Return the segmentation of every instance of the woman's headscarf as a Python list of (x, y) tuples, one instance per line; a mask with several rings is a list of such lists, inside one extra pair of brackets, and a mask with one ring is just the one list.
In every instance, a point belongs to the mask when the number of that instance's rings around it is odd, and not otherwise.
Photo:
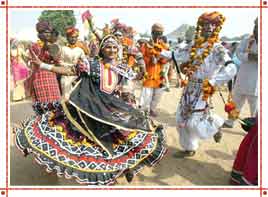
[(114, 35), (109, 35), (105, 36), (102, 40), (100, 44), (100, 50), (101, 50), (107, 46), (108, 44), (112, 44), (115, 45), (119, 50), (119, 43), (117, 39)]

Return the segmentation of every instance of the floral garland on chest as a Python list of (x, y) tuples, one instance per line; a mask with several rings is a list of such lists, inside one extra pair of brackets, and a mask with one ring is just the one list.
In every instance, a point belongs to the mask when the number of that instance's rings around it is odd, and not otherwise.
[[(185, 63), (181, 65), (181, 69), (184, 74), (186, 75), (186, 79), (182, 81), (182, 83), (185, 87), (187, 84), (188, 80), (191, 80), (194, 74), (200, 67), (204, 62), (204, 61), (212, 51), (214, 44), (214, 43), (219, 42), (219, 34), (222, 28), (222, 26), (225, 20), (225, 17), (221, 14), (217, 12), (213, 12), (211, 13), (205, 13), (199, 17), (196, 28), (194, 43), (191, 48), (190, 53), (190, 60)], [(215, 91), (215, 88), (209, 84), (208, 79), (204, 79), (202, 88), (203, 90), (203, 100), (207, 101), (209, 97), (211, 97)], [(202, 34), (203, 30), (204, 32), (204, 24), (208, 24), (207, 23), (211, 24), (215, 24), (216, 26), (214, 30), (208, 38), (205, 38)]]
[[(215, 43), (219, 42), (219, 34), (222, 28), (222, 26), (225, 20), (224, 16), (217, 11), (210, 13), (205, 13), (200, 16), (198, 20), (195, 34), (194, 43), (191, 48), (190, 53), (190, 57), (189, 61), (181, 65), (181, 70), (186, 76), (186, 80), (182, 81), (185, 86), (187, 85), (187, 81), (192, 79), (195, 72), (200, 68), (204, 61), (208, 56), (211, 52)], [(239, 112), (236, 107), (236, 105), (232, 99), (232, 95), (229, 95), (227, 102), (224, 101), (225, 110), (228, 114), (228, 118), (235, 120), (235, 119), (239, 118)], [(210, 84), (208, 78), (204, 78), (202, 85), (202, 100), (207, 102), (209, 98), (211, 98), (215, 91), (215, 87)], [(212, 24), (216, 26), (210, 36), (207, 38), (204, 37), (203, 34), (205, 30), (203, 26), (205, 25)]]

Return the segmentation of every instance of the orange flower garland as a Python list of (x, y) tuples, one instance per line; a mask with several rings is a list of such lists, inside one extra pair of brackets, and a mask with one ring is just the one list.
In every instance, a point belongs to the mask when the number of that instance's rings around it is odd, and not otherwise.
[(238, 109), (237, 110), (236, 105), (234, 101), (233, 101), (231, 96), (229, 94), (228, 102), (226, 103), (224, 109), (226, 113), (227, 111), (228, 115), (228, 119), (230, 119), (235, 120), (239, 118), (239, 113), (240, 113)]
[[(191, 49), (190, 54), (190, 60), (187, 62), (181, 65), (181, 69), (186, 76), (186, 77), (190, 79), (196, 71), (200, 68), (201, 64), (203, 64), (205, 59), (210, 53), (213, 47), (214, 43), (219, 42), (219, 34), (222, 28), (222, 26), (225, 20), (224, 16), (218, 12), (214, 12), (210, 13), (205, 13), (200, 16), (198, 20), (195, 35), (194, 44)], [(215, 91), (215, 89), (209, 82), (206, 78), (203, 82), (203, 95), (202, 99), (206, 101), (208, 100), (208, 98), (212, 96)], [(211, 24), (215, 24), (217, 26), (212, 33), (212, 35), (207, 39), (206, 39), (200, 34), (202, 33), (204, 24), (208, 24), (207, 23)], [(199, 49), (203, 49), (203, 52), (201, 54), (197, 54), (197, 53)]]
[(183, 80), (182, 78), (180, 86), (182, 87), (186, 87), (188, 83), (188, 81), (187, 80)]
[(108, 69), (112, 66), (108, 63), (105, 63), (104, 66), (105, 69)]
[(39, 45), (42, 49), (44, 45), (44, 42), (40, 40), (37, 40), (38, 47)]
[[(204, 61), (204, 60), (210, 53), (213, 47), (214, 43), (219, 41), (219, 33), (225, 20), (225, 17), (221, 14), (217, 12), (214, 12), (210, 13), (206, 13), (200, 16), (198, 20), (195, 35), (194, 45), (192, 47), (190, 53), (190, 59), (184, 67), (183, 70), (186, 74), (187, 77), (191, 78), (192, 76)], [(213, 32), (212, 33), (211, 37), (206, 40), (205, 38), (201, 36), (202, 28), (205, 23), (215, 23), (217, 26)], [(203, 48), (206, 47), (203, 51), (203, 53), (199, 55), (197, 53), (198, 49), (202, 49)], [(207, 46), (203, 45), (207, 42)]]
[[(158, 43), (145, 43), (148, 45), (146, 45), (149, 49), (149, 54), (156, 59), (160, 57), (161, 52), (163, 49), (168, 50), (168, 45), (161, 41), (156, 42)], [(160, 73), (160, 80), (162, 81), (160, 85), (160, 88), (163, 87), (165, 82), (164, 73), (162, 70)], [(143, 79), (143, 82), (148, 79), (149, 79), (149, 75), (148, 72), (145, 72), (142, 81)], [(158, 61), (162, 64), (168, 63), (167, 62), (167, 61), (163, 59), (158, 59), (160, 60), (156, 60)]]
[(215, 90), (215, 88), (210, 84), (208, 79), (206, 79), (203, 81), (202, 88), (203, 91), (203, 95), (202, 99), (206, 101), (207, 101), (209, 97), (210, 97), (214, 94)]

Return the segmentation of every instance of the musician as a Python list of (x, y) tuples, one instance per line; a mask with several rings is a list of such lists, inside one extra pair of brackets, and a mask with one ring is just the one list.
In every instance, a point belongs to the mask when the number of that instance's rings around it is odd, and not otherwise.
[[(71, 67), (76, 64), (80, 61), (84, 61), (83, 62), (87, 61), (86, 56), (87, 53), (88, 55), (88, 50), (78, 39), (79, 34), (79, 30), (74, 27), (69, 27), (67, 28), (66, 29), (66, 36), (68, 43), (67, 45), (62, 47), (61, 53), (61, 65), (65, 67)], [(70, 92), (74, 84), (75, 80), (78, 76), (62, 76), (61, 79), (61, 84), (62, 96), (68, 98)]]
[[(92, 63), (91, 61), (89, 71), (82, 64), (76, 67), (80, 73), (78, 82), (71, 93), (68, 100), (62, 100), (63, 113), (56, 111), (54, 116), (45, 113), (41, 118), (35, 118), (26, 123), (24, 128), (16, 130), (16, 141), (19, 148), (27, 154), (27, 150), (30, 149), (35, 153), (39, 164), (46, 166), (48, 170), (56, 170), (59, 175), (65, 174), (68, 178), (73, 177), (80, 183), (84, 184), (105, 185), (116, 183), (116, 178), (123, 174), (129, 182), (133, 179), (134, 174), (138, 173), (144, 165), (151, 166), (160, 160), (166, 151), (164, 143), (163, 127), (154, 125), (151, 120), (140, 111), (127, 104), (115, 94), (116, 88), (121, 79), (115, 67), (119, 66), (117, 61), (118, 43), (114, 36), (108, 35), (103, 40), (100, 45), (100, 55), (101, 59), (96, 58)], [(37, 144), (43, 144), (41, 147)], [(27, 137), (31, 134), (31, 138)]]
[(55, 43), (58, 33), (52, 26), (49, 22), (45, 21), (41, 21), (36, 24), (36, 28), (40, 42), (33, 44), (30, 48), (30, 61), (32, 69), (32, 75), (30, 79), (30, 89), (31, 95), (33, 99), (33, 106), (34, 110), (37, 114), (41, 114), (48, 110), (52, 110), (56, 106), (58, 106), (61, 95), (59, 85), (57, 80), (56, 73), (66, 74), (68, 75), (75, 74), (70, 70), (63, 70), (54, 66), (54, 68), (48, 69), (42, 69), (41, 62), (47, 63), (45, 65), (55, 65), (59, 64), (59, 59), (51, 54), (49, 50), (50, 46)]
[[(250, 107), (250, 116), (253, 117), (257, 114), (258, 108), (258, 19), (256, 18), (254, 22), (254, 26), (252, 35), (244, 38), (240, 43), (236, 50), (236, 54), (238, 58), (241, 62), (240, 68), (237, 74), (236, 82), (233, 91), (233, 98), (237, 105), (238, 110), (241, 111), (247, 99)], [(234, 127), (234, 121), (229, 118), (225, 123), (224, 127)]]
[(160, 54), (161, 50), (165, 48), (165, 44), (159, 41), (164, 32), (164, 28), (160, 23), (155, 23), (152, 27), (151, 31), (152, 39), (141, 47), (141, 51), (143, 55), (146, 67), (146, 74), (143, 83), (143, 87), (140, 99), (140, 105), (141, 109), (149, 112), (151, 116), (157, 116), (155, 109), (160, 100), (163, 90), (162, 91), (164, 76), (163, 69), (163, 65), (167, 63), (166, 59), (160, 58)]
[[(216, 11), (213, 12), (204, 13), (198, 18), (194, 40), (187, 55), (185, 53), (171, 52), (167, 52), (169, 58), (175, 59), (178, 65), (178, 60), (184, 60), (180, 67), (182, 72), (186, 75), (187, 79), (184, 86), (183, 92), (178, 105), (176, 114), (177, 130), (179, 134), (180, 144), (183, 150), (180, 150), (174, 154), (174, 157), (190, 157), (195, 155), (198, 149), (200, 140), (208, 139), (213, 137), (216, 143), (219, 143), (222, 137), (221, 127), (222, 127), (225, 120), (213, 111), (212, 100), (213, 95), (216, 86), (219, 86), (227, 82), (235, 76), (237, 70), (235, 65), (224, 48), (219, 42), (219, 34), (226, 18), (220, 13)], [(233, 112), (227, 115), (233, 119), (237, 118), (237, 111), (230, 97), (225, 110), (227, 112)], [(162, 52), (161, 56), (165, 56)]]

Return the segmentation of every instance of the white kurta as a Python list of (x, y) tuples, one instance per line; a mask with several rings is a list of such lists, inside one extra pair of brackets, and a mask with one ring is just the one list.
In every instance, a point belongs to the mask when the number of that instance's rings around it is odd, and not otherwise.
[[(72, 48), (65, 46), (63, 47), (62, 48), (62, 56), (63, 66), (68, 67), (73, 66), (77, 63), (80, 58), (83, 62), (83, 60), (86, 59), (84, 52), (81, 48), (78, 47)], [(70, 92), (72, 88), (72, 84), (77, 77), (78, 76), (62, 76), (61, 78), (61, 82), (62, 94), (63, 96), (68, 98)]]
[(176, 54), (178, 55), (175, 55), (175, 59), (178, 65), (178, 66), (183, 62), (187, 61), (189, 57), (190, 54), (189, 53), (191, 49), (192, 44), (191, 43), (187, 44), (188, 43), (182, 43), (184, 44), (180, 47), (176, 48), (175, 53)]
[(181, 49), (185, 48), (188, 44), (184, 41), (176, 45), (175, 49)]
[[(240, 68), (237, 74), (237, 78), (235, 84), (233, 92), (233, 97), (238, 109), (241, 110), (246, 100), (247, 100), (250, 106), (251, 116), (255, 116), (255, 114), (257, 111), (258, 89), (258, 61), (252, 61), (248, 60), (248, 51), (247, 51), (249, 44), (249, 37), (248, 37), (244, 39), (243, 39), (237, 49), (236, 54), (240, 61), (241, 61)], [(252, 53), (258, 54), (258, 46), (256, 41), (255, 40), (249, 50)]]
[[(184, 88), (182, 97), (178, 106), (177, 111), (176, 117), (176, 121), (178, 125), (177, 129), (179, 133), (180, 137), (180, 144), (184, 150), (196, 150), (198, 147), (198, 143), (200, 139), (207, 139), (212, 137), (224, 123), (224, 119), (214, 113), (210, 110), (207, 102), (202, 100), (202, 82), (204, 79), (208, 79), (212, 85), (220, 85), (227, 82), (235, 76), (236, 72), (236, 66), (232, 63), (230, 63), (225, 66), (225, 63), (231, 61), (231, 59), (222, 45), (215, 43), (212, 50), (210, 54), (204, 61), (194, 75), (193, 80), (189, 81), (188, 85)], [(180, 61), (183, 57), (182, 56), (186, 57), (183, 62), (187, 61), (189, 56), (182, 53), (175, 52), (175, 59)], [(166, 52), (161, 55), (169, 58), (172, 56)], [(197, 53), (202, 54), (205, 47), (198, 50)], [(199, 110), (197, 113), (192, 111)], [(205, 107), (208, 110), (204, 111)], [(189, 112), (190, 109), (192, 112)]]

